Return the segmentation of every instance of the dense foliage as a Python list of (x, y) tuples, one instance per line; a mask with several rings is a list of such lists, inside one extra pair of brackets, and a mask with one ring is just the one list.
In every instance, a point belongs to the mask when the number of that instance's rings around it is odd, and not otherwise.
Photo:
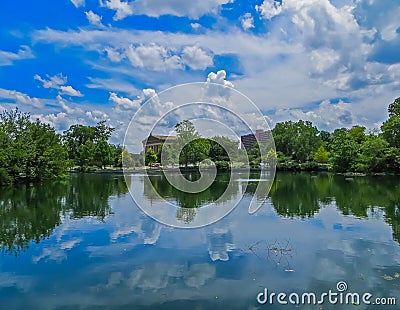
[(320, 131), (309, 122), (302, 121), (278, 123), (273, 130), (277, 153), (277, 168), (283, 170), (312, 170), (325, 167), (337, 172), (353, 172), (368, 173), (389, 172), (400, 173), (400, 97), (389, 106), (389, 119), (381, 126), (381, 133), (373, 132), (366, 133), (366, 127), (354, 126), (350, 129), (344, 128), (337, 129), (332, 133)]
[(68, 151), (69, 158), (72, 162), (73, 166), (79, 166), (81, 170), (85, 170), (88, 166), (97, 166), (101, 168), (105, 168), (105, 166), (114, 164), (119, 155), (122, 151), (121, 147), (112, 145), (108, 143), (109, 138), (114, 130), (114, 128), (106, 125), (104, 120), (95, 126), (73, 125), (63, 133), (63, 141)]
[(309, 121), (289, 121), (278, 123), (272, 131), (275, 143), (275, 149), (270, 143), (256, 143), (248, 150), (238, 149), (238, 143), (225, 137), (215, 137), (207, 139), (200, 136), (191, 122), (186, 120), (176, 125), (176, 130), (178, 134), (178, 143), (164, 146), (157, 159), (153, 154), (146, 154), (146, 159), (152, 158), (152, 162), (161, 162), (161, 152), (164, 157), (163, 163), (178, 163), (186, 166), (190, 164), (197, 165), (204, 160), (211, 160), (219, 167), (228, 167), (235, 163), (250, 165), (250, 167), (259, 168), (261, 164), (276, 163), (278, 170), (298, 171), (303, 170), (325, 170), (329, 169), (336, 172), (349, 172), (370, 173), (389, 172), (400, 173), (400, 97), (389, 106), (389, 119), (382, 125), (380, 134), (376, 131), (366, 132), (366, 127), (356, 125), (351, 128), (340, 128), (331, 133), (326, 131), (321, 131)]
[(5, 184), (17, 180), (21, 180), (36, 181), (60, 176), (66, 169), (68, 164), (67, 157), (67, 151), (61, 142), (61, 138), (50, 125), (41, 123), (39, 120), (31, 121), (29, 114), (22, 113), (17, 109), (9, 112), (6, 111), (0, 114), (0, 184)]
[[(389, 172), (400, 173), (400, 98), (396, 98), (388, 107), (389, 117), (381, 127), (381, 132), (366, 132), (366, 127), (356, 126), (349, 129), (340, 127), (331, 133), (319, 130), (309, 121), (289, 121), (277, 124), (272, 131), (277, 151), (270, 144), (256, 144), (249, 150), (238, 149), (238, 142), (222, 137), (204, 138), (200, 136), (191, 122), (186, 120), (176, 125), (177, 143), (166, 145), (162, 148), (163, 163), (178, 163), (185, 166), (192, 164), (196, 165), (204, 161), (212, 161), (220, 168), (227, 168), (236, 162), (256, 167), (264, 163), (276, 162), (278, 170), (303, 170), (330, 169), (337, 172)], [(108, 166), (122, 167), (123, 160), (125, 168), (161, 162), (161, 154), (148, 153), (143, 155), (131, 154), (123, 146), (110, 144), (109, 140), (114, 130), (103, 121), (94, 126), (73, 125), (61, 135), (57, 134), (54, 128), (37, 120), (32, 122), (29, 114), (21, 113), (18, 109), (0, 114), (0, 186), (18, 180), (37, 181), (60, 176), (70, 166), (85, 172), (92, 167), (104, 168)]]

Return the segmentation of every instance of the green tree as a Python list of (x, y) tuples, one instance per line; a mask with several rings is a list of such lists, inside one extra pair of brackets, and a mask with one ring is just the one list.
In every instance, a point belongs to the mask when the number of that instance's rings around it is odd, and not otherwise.
[(178, 134), (178, 146), (181, 151), (179, 155), (179, 163), (186, 166), (189, 164), (196, 164), (203, 160), (207, 158), (210, 150), (210, 144), (209, 139), (201, 138), (192, 122), (185, 120), (176, 125), (175, 128)]
[(283, 123), (278, 123), (272, 131), (275, 140), (276, 150), (282, 152), (285, 156), (289, 156), (300, 162), (304, 162), (312, 159), (312, 157), (323, 142), (318, 129), (309, 121), (303, 121), (301, 120), (297, 122), (288, 121)]
[(184, 164), (186, 166), (189, 164), (197, 164), (201, 161), (207, 158), (210, 150), (210, 142), (208, 139), (204, 138), (197, 138), (193, 140), (192, 140), (184, 146), (179, 157), (179, 160), (180, 164)]
[(38, 120), (34, 121), (30, 121), (30, 115), (26, 113), (22, 113), (17, 109), (10, 111), (6, 111), (0, 114), (0, 142), (2, 149), (0, 152), (0, 162), (2, 169), (1, 176), (1, 184), (14, 179), (23, 178), (30, 180), (41, 180), (59, 176), (63, 173), (67, 166), (67, 156), (65, 148), (62, 146), (60, 137), (50, 125), (42, 123)]
[(318, 163), (323, 164), (327, 163), (329, 159), (329, 153), (322, 144), (318, 149), (314, 156), (314, 161)]
[(395, 172), (400, 173), (400, 148), (390, 147), (385, 151), (385, 156), (386, 170), (390, 171), (391, 172)]
[(383, 136), (388, 143), (393, 147), (399, 147), (400, 145), (400, 116), (394, 116), (390, 117), (386, 122), (384, 122), (381, 128), (383, 133)]
[(390, 119), (391, 117), (400, 116), (400, 97), (396, 99), (395, 99), (393, 103), (390, 104), (388, 108), (389, 115)]
[(160, 161), (163, 165), (167, 165), (178, 164), (179, 162), (178, 154), (177, 148), (175, 144), (164, 144), (161, 149), (159, 157), (159, 163)]
[(154, 163), (156, 163), (158, 158), (156, 153), (155, 153), (153, 149), (149, 148), (146, 153), (145, 156), (145, 164), (146, 166), (150, 166)]
[(100, 167), (105, 169), (106, 165), (109, 165), (113, 163), (114, 156), (113, 147), (105, 140), (102, 139), (95, 144), (95, 149), (94, 160), (97, 162)]
[(123, 148), (123, 149), (120, 155), (119, 156), (118, 166), (127, 168), (134, 167), (135, 165), (135, 163), (133, 157), (126, 148)]
[(107, 165), (113, 163), (115, 155), (114, 151), (115, 147), (107, 142), (115, 129), (109, 126), (107, 126), (105, 121), (101, 121), (95, 126), (73, 125), (63, 133), (63, 140), (68, 150), (69, 159), (72, 160), (73, 164), (80, 166), (81, 169), (85, 170), (87, 166), (93, 165), (97, 165), (104, 168)]
[(357, 125), (348, 130), (348, 136), (357, 143), (360, 144), (366, 139), (366, 135), (365, 132), (366, 128), (362, 126)]
[[(210, 142), (209, 158), (215, 162), (218, 161), (224, 161), (228, 162), (232, 161), (236, 159), (238, 154), (238, 141), (235, 141), (223, 136), (216, 136), (209, 140)], [(229, 158), (229, 154), (230, 154), (234, 157), (233, 158)]]
[(355, 160), (357, 158), (359, 150), (359, 144), (348, 134), (348, 130), (344, 128), (334, 130), (332, 135), (331, 154), (331, 163), (334, 171), (341, 172), (352, 171)]
[(94, 156), (96, 147), (94, 143), (90, 140), (85, 143), (79, 146), (77, 150), (77, 154), (73, 157), (77, 158), (75, 159), (75, 163), (80, 166), (82, 170), (86, 170), (87, 167), (93, 164), (94, 160)]
[(384, 171), (386, 167), (385, 158), (386, 151), (388, 147), (388, 142), (384, 140), (381, 136), (369, 135), (365, 139), (360, 148), (360, 153), (357, 159), (357, 162), (355, 166), (355, 170), (362, 172), (379, 172)]

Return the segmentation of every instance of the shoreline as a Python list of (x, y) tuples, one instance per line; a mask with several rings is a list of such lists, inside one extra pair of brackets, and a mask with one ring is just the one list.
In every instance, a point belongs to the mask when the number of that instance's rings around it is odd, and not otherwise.
[[(169, 172), (198, 172), (198, 167), (184, 167), (182, 168), (168, 168), (164, 169), (158, 168), (145, 168), (119, 169), (101, 169), (89, 171), (67, 170), (66, 173), (83, 173), (106, 174), (121, 174), (128, 173), (130, 174), (159, 173), (164, 171)], [(275, 173), (276, 172), (299, 173), (330, 173), (338, 175), (342, 175), (345, 177), (354, 177), (377, 176), (389, 176), (397, 175), (396, 173), (386, 172), (372, 172), (368, 173), (352, 172), (337, 172), (325, 170), (294, 170), (276, 169)], [(244, 172), (248, 170), (247, 168), (234, 167), (234, 168), (220, 170), (217, 172), (229, 172), (227, 171), (239, 172), (243, 171)], [(250, 168), (249, 171), (252, 172), (262, 172), (269, 171), (269, 169), (254, 168)], [(209, 168), (204, 168), (205, 171)]]

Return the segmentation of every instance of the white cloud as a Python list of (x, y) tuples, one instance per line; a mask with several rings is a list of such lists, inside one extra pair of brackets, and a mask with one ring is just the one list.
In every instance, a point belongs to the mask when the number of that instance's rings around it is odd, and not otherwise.
[(109, 100), (116, 104), (118, 108), (120, 108), (124, 110), (135, 110), (139, 108), (142, 101), (141, 99), (132, 100), (128, 98), (123, 97), (119, 97), (116, 93), (112, 92), (110, 92)]
[(342, 127), (350, 127), (359, 121), (359, 116), (355, 115), (352, 104), (341, 101), (337, 103), (332, 103), (326, 100), (319, 104), (316, 108), (304, 110), (298, 109), (281, 109), (277, 111), (274, 120), (276, 122), (289, 119), (296, 120), (300, 119), (306, 121), (306, 120), (310, 121), (320, 129), (331, 130)]
[(340, 60), (340, 54), (333, 49), (327, 48), (322, 48), (320, 49), (311, 51), (310, 58), (311, 60), (314, 64), (315, 71), (318, 73), (324, 73)]
[(108, 114), (103, 111), (98, 110), (95, 110), (91, 111), (86, 111), (85, 114), (88, 118), (97, 123), (104, 120), (108, 121), (112, 121), (111, 120)]
[(32, 52), (29, 46), (23, 45), (22, 45), (18, 51), (17, 53), (10, 52), (8, 51), (4, 51), (0, 50), (0, 66), (5, 66), (12, 65), (14, 61), (19, 60), (27, 59), (31, 59), (35, 57)]
[(227, 75), (225, 70), (221, 70), (216, 73), (212, 72), (209, 73), (206, 81), (208, 82), (206, 83), (213, 83), (218, 84), (229, 87), (234, 87), (233, 83), (225, 79)]
[(184, 46), (181, 52), (176, 48), (170, 48), (155, 43), (143, 44), (136, 46), (131, 44), (126, 48), (116, 48), (108, 46), (104, 50), (107, 56), (110, 61), (118, 63), (127, 58), (133, 67), (142, 68), (154, 71), (183, 70), (185, 65), (194, 70), (203, 70), (213, 65), (213, 56), (198, 46)]
[(40, 75), (36, 74), (34, 77), (34, 79), (40, 81), (43, 85), (44, 88), (50, 88), (59, 89), (61, 85), (64, 85), (67, 81), (67, 77), (63, 76), (62, 73), (60, 73), (53, 76), (46, 75), (46, 78), (47, 76), (48, 80), (42, 78)]
[(217, 13), (221, 6), (228, 3), (231, 3), (235, 0), (206, 0), (198, 1), (176, 0), (171, 1), (159, 0), (137, 0), (132, 3), (134, 9), (137, 14), (143, 14), (154, 17), (158, 17), (164, 15), (172, 15), (182, 17), (188, 17), (192, 19), (198, 19), (202, 16), (208, 14), (213, 14)]
[(38, 108), (42, 107), (42, 104), (38, 98), (32, 98), (29, 96), (20, 92), (14, 91), (10, 91), (10, 95), (14, 96), (17, 104), (27, 105), (31, 105)]
[[(87, 51), (97, 51), (104, 57), (106, 51), (108, 58), (116, 63), (92, 61), (93, 68), (115, 76), (134, 77), (154, 87), (161, 89), (187, 81), (197, 81), (203, 78), (199, 72), (183, 71), (186, 67), (184, 49), (195, 46), (214, 58), (222, 55), (233, 58), (238, 63), (237, 67), (228, 69), (239, 74), (230, 73), (230, 77), (238, 90), (243, 91), (264, 111), (279, 109), (296, 109), (306, 112), (312, 102), (321, 102), (335, 98), (346, 98), (353, 113), (352, 120), (361, 122), (365, 125), (381, 121), (387, 117), (387, 106), (393, 99), (400, 86), (397, 64), (389, 65), (370, 60), (377, 45), (376, 40), (389, 40), (396, 42), (394, 30), (398, 22), (392, 15), (397, 9), (394, 4), (388, 11), (381, 2), (361, 1), (352, 2), (350, 7), (346, 1), (310, 0), (285, 0), (283, 6), (273, 3), (274, 10), (266, 11), (268, 1), (264, 1), (264, 12), (261, 4), (258, 9), (265, 19), (275, 17), (271, 20), (266, 21), (268, 34), (256, 34), (252, 32), (245, 32), (233, 26), (223, 31), (206, 29), (192, 33), (126, 30), (112, 28), (101, 31), (91, 31), (84, 29), (65, 31), (58, 31), (50, 29), (35, 31), (32, 38), (34, 42), (54, 43), (60, 46), (80, 46)], [(179, 74), (167, 72), (167, 68), (182, 69)], [(125, 65), (128, 58), (133, 68)], [(385, 23), (386, 15), (390, 19), (390, 23)], [(214, 73), (210, 78), (210, 82), (215, 80)], [(140, 45), (148, 49), (137, 50)], [(377, 15), (378, 8), (382, 14)]]
[(160, 71), (164, 71), (172, 69), (179, 69), (183, 67), (179, 60), (179, 56), (171, 54), (165, 47), (154, 44), (149, 45), (141, 45), (136, 47), (132, 45), (130, 45), (126, 52), (126, 55), (130, 62), (134, 67), (144, 68), (148, 70)]
[(101, 21), (102, 19), (102, 17), (90, 10), (91, 11), (85, 11), (86, 18), (87, 18), (90, 24), (97, 25), (102, 25)]
[(78, 8), (82, 6), (85, 6), (85, 0), (71, 0), (71, 1), (76, 8)]
[(103, 50), (106, 52), (108, 58), (113, 62), (121, 62), (125, 57), (125, 55), (121, 52), (111, 47), (107, 47)]
[(104, 79), (95, 77), (88, 77), (91, 83), (86, 85), (84, 85), (88, 88), (106, 90), (116, 92), (123, 92), (132, 95), (139, 93), (140, 91), (135, 87), (130, 82), (120, 78), (115, 77), (113, 78)]
[[(206, 81), (206, 95), (212, 102), (216, 102), (227, 101), (231, 94), (231, 88), (235, 87), (232, 82), (225, 79), (227, 75), (225, 70), (219, 70), (217, 73), (211, 72), (208, 75)], [(225, 87), (222, 87), (212, 84), (217, 84)]]
[(60, 89), (61, 90), (60, 94), (62, 94), (75, 97), (81, 97), (84, 95), (81, 92), (75, 89), (71, 86), (61, 86)]
[(241, 20), (241, 24), (243, 29), (246, 30), (250, 30), (248, 29), (254, 28), (254, 19), (251, 13), (247, 13), (243, 15), (240, 20)]
[(34, 107), (39, 108), (43, 107), (43, 104), (40, 99), (35, 97), (31, 97), (28, 95), (18, 91), (14, 90), (9, 90), (0, 88), (0, 99), (3, 99), (7, 101), (6, 103), (10, 103), (18, 105), (23, 105), (24, 110), (30, 106)]
[(79, 109), (76, 109), (72, 108), (67, 105), (67, 101), (60, 95), (57, 95), (56, 100), (57, 98), (57, 102), (65, 112), (69, 114), (69, 115), (76, 114), (75, 112), (81, 113), (83, 111)]
[(376, 29), (377, 32), (384, 41), (391, 41), (399, 37), (399, 34), (397, 30), (400, 26), (399, 19), (400, 7), (396, 1), (379, 1), (361, 0), (357, 0), (356, 5), (354, 10), (354, 14), (356, 17), (359, 24), (365, 28), (370, 29)]
[(284, 4), (284, 0), (282, 4), (279, 2), (275, 0), (264, 0), (262, 4), (260, 5), (256, 5), (256, 9), (263, 17), (267, 19), (271, 19), (276, 16), (280, 14), (282, 11), (282, 7)]
[(121, 20), (125, 18), (134, 14), (134, 12), (130, 4), (127, 2), (119, 0), (106, 0), (105, 2), (101, 2), (103, 6), (107, 7), (108, 9), (116, 11), (115, 12), (115, 14), (113, 18), (115, 21)]
[(50, 88), (59, 90), (59, 94), (66, 95), (74, 97), (82, 97), (83, 95), (81, 92), (75, 89), (71, 86), (69, 85), (65, 85), (67, 82), (67, 77), (63, 76), (61, 72), (59, 74), (52, 76), (47, 75), (45, 76), (49, 79), (43, 79), (40, 75), (36, 74), (33, 79), (40, 81), (42, 84), (44, 88)]
[(209, 55), (203, 50), (200, 47), (196, 46), (187, 46), (183, 49), (182, 56), (182, 62), (186, 65), (195, 70), (203, 70), (213, 65), (213, 57)]
[(195, 29), (195, 30), (200, 28), (201, 26), (201, 24), (197, 23), (192, 23), (190, 24), (193, 29)]

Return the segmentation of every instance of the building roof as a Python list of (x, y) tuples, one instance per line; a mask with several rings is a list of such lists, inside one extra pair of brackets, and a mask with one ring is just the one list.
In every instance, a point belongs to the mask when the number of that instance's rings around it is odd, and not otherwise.
[(166, 141), (174, 141), (178, 138), (176, 136), (158, 135), (150, 135), (150, 136), (143, 140), (142, 143), (144, 144), (151, 141), (151, 142), (156, 143), (163, 143)]

